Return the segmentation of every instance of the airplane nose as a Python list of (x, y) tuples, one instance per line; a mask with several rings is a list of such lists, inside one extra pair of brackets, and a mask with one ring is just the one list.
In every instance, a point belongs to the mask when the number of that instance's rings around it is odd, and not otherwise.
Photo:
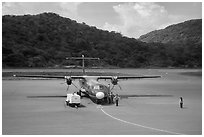
[(102, 92), (98, 92), (97, 94), (96, 92), (96, 96), (99, 100), (100, 99), (104, 98), (104, 93)]

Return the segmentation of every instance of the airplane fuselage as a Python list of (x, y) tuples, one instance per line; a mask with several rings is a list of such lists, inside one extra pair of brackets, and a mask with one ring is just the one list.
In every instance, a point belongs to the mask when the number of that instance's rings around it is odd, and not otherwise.
[(107, 101), (109, 99), (110, 91), (110, 87), (106, 86), (107, 85), (100, 83), (101, 82), (97, 81), (97, 77), (91, 76), (84, 76), (84, 79), (80, 79), (79, 82), (81, 88), (81, 92), (87, 95), (91, 98), (96, 100), (97, 101)]

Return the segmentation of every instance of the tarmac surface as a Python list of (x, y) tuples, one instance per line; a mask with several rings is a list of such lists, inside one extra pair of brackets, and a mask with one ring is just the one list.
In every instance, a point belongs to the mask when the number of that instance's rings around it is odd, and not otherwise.
[[(156, 75), (162, 75), (162, 78), (156, 79), (126, 80), (119, 83), (122, 89), (121, 92), (116, 85), (115, 91), (120, 95), (125, 94), (148, 95), (173, 95), (169, 97), (140, 97), (121, 99), (117, 108), (115, 105), (103, 105), (103, 106), (95, 104), (88, 98), (83, 98), (82, 103), (84, 107), (77, 108), (66, 107), (64, 104), (65, 98), (28, 98), (28, 96), (37, 96), (66, 95), (66, 84), (60, 84), (63, 80), (2, 80), (2, 134), (5, 135), (82, 135), (181, 135), (202, 135), (202, 77), (200, 76), (180, 75), (179, 73), (187, 70), (146, 70), (142, 73)], [(184, 109), (179, 109), (179, 97), (182, 96), (184, 100)], [(70, 92), (78, 90), (73, 86), (70, 87)], [(138, 72), (138, 70), (127, 71), (133, 73)], [(73, 82), (77, 83), (77, 80)]]

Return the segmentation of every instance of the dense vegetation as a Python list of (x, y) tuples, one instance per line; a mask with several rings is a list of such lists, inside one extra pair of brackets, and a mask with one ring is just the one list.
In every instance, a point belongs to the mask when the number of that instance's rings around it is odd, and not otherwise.
[[(80, 65), (75, 62), (65, 60), (66, 57), (75, 56), (80, 56), (83, 54), (89, 57), (99, 57), (101, 61), (100, 65), (105, 67), (109, 66), (120, 67), (132, 67), (136, 68), (143, 67), (201, 67), (202, 63), (202, 44), (197, 42), (190, 42), (183, 44), (173, 44), (175, 45), (158, 43), (147, 43), (131, 38), (124, 37), (119, 33), (100, 30), (95, 27), (86, 25), (85, 23), (77, 23), (76, 21), (61, 17), (59, 15), (52, 13), (45, 13), (37, 15), (32, 15), (16, 16), (6, 15), (2, 17), (2, 51), (3, 67), (50, 67), (72, 65)], [(93, 62), (92, 62), (87, 65), (93, 65)]]
[(202, 43), (202, 19), (194, 19), (196, 20), (191, 20), (187, 21), (177, 24), (169, 26), (164, 29), (158, 30), (153, 31), (144, 35), (140, 36), (139, 40), (150, 43), (151, 42), (169, 43), (172, 44), (187, 44), (191, 43), (200, 44)]

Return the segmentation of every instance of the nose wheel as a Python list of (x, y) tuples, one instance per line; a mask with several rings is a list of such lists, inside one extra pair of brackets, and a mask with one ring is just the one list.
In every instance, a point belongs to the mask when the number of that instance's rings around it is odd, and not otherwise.
[(96, 104), (100, 104), (100, 102), (97, 98), (96, 100)]

